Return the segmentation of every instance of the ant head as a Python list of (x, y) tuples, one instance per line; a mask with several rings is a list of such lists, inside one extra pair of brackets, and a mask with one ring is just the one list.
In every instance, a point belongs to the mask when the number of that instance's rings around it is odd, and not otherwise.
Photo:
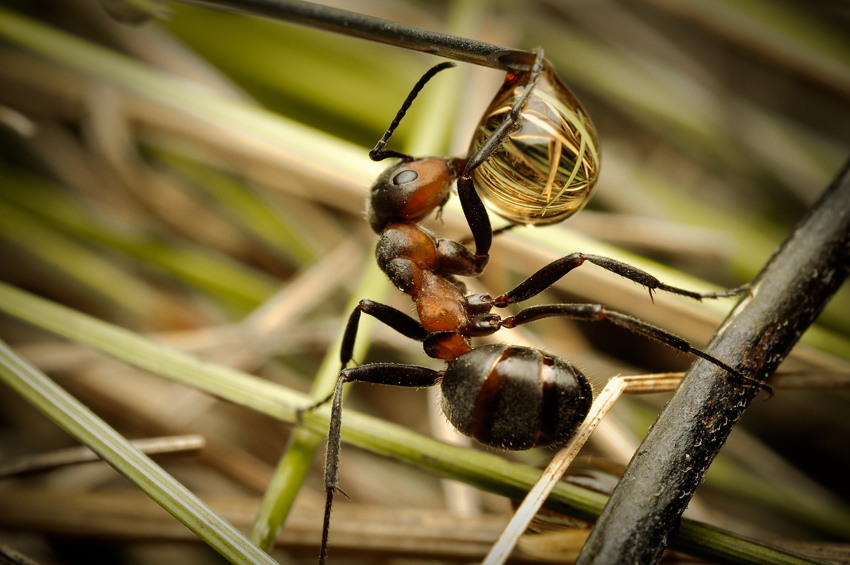
[(418, 222), (434, 210), (443, 206), (450, 194), (451, 183), (454, 179), (454, 171), (446, 160), (435, 157), (416, 159), (408, 158), (400, 161), (383, 172), (372, 187), (366, 207), (367, 218), (374, 231), (379, 234), (392, 220), (405, 223)]
[(419, 80), (408, 95), (388, 129), (369, 154), (371, 160), (378, 161), (388, 158), (401, 158), (398, 163), (385, 170), (372, 187), (366, 209), (368, 219), (373, 229), (380, 234), (389, 222), (396, 221), (407, 223), (419, 221), (436, 208), (441, 207), (449, 196), (450, 186), (456, 175), (456, 166), (443, 159), (433, 157), (416, 159), (392, 149), (385, 149), (386, 145), (418, 94), (429, 80), (436, 74), (448, 68), (454, 67), (455, 63), (445, 62), (430, 68)]

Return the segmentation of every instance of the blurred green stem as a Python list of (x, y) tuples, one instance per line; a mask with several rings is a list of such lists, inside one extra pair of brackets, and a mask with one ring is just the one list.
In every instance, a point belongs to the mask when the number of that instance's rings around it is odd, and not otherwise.
[(45, 375), (15, 354), (4, 342), (0, 341), (0, 379), (84, 445), (91, 449), (197, 535), (233, 564), (272, 564), (276, 562), (249, 541), (228, 522), (224, 520), (148, 457), (140, 452), (118, 433)]
[[(311, 467), (317, 450), (326, 436), (326, 427), (322, 433), (299, 425), (294, 431), (284, 452), (277, 465), (271, 483), (264, 493), (262, 501), (251, 527), (250, 538), (262, 549), (270, 551), (288, 516), (297, 495)], [(339, 376), (340, 368), (339, 353), (345, 326), (341, 326), (337, 337), (327, 352), (313, 384), (311, 397), (317, 401), (331, 394)], [(373, 261), (368, 261), (364, 266), (364, 271), (357, 289), (352, 295), (346, 307), (346, 312), (352, 312), (363, 296), (384, 296), (389, 288), (384, 275)], [(355, 345), (355, 359), (362, 359), (370, 347), (372, 330), (375, 320), (369, 316), (360, 321), (357, 341)]]

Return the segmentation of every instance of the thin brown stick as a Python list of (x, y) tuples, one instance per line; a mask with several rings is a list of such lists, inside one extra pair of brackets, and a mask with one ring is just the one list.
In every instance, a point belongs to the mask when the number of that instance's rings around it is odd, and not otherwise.
[[(0, 466), (0, 477), (6, 477), (22, 474), (53, 469), (64, 466), (96, 461), (100, 460), (99, 456), (87, 447), (78, 447), (53, 451), (41, 454), (24, 456)], [(206, 443), (202, 435), (193, 434), (188, 435), (141, 439), (131, 441), (132, 445), (142, 452), (149, 455), (158, 454), (194, 452), (203, 449)]]
[(488, 565), (500, 565), (507, 560), (525, 530), (555, 486), (598, 425), (623, 392), (640, 393), (668, 392), (675, 389), (681, 379), (681, 374), (661, 374), (611, 378), (596, 398), (585, 420), (577, 430), (575, 434), (555, 455), (540, 478), (525, 498), (512, 519), (484, 561)]

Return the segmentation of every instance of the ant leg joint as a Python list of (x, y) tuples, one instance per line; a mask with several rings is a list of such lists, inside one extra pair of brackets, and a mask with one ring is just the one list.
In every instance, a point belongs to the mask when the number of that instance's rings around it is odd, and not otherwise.
[(467, 302), (467, 308), (474, 312), (487, 312), (494, 304), (494, 299), (487, 294), (483, 293), (477, 293), (465, 297)]
[(752, 296), (753, 294), (751, 284), (747, 283), (739, 287), (723, 291), (702, 294), (702, 298), (722, 298), (740, 296)]
[(333, 396), (333, 392), (320, 401), (316, 402), (305, 407), (299, 408), (295, 411), (296, 420), (299, 424), (303, 422), (303, 414), (314, 410), (329, 402)]
[[(331, 401), (335, 394), (332, 392), (319, 401), (304, 407), (296, 409), (296, 421), (299, 423), (303, 423), (303, 414), (315, 410)], [(351, 369), (343, 367), (340, 372), (338, 380), (344, 383), (350, 382), (350, 376)]]
[(342, 495), (351, 502), (351, 499), (343, 489), (338, 486), (334, 486), (336, 487), (327, 487), (329, 490), (332, 489), (333, 494), (338, 493)]

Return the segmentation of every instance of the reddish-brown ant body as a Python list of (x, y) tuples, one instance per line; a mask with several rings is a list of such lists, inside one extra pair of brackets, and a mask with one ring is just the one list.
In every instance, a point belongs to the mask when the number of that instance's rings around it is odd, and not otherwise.
[[(333, 396), (326, 465), (327, 497), (320, 564), (325, 561), (332, 499), (337, 488), (343, 383), (362, 382), (410, 387), (441, 385), (443, 413), (458, 430), (486, 445), (513, 451), (564, 443), (584, 419), (593, 401), (589, 380), (570, 362), (535, 349), (504, 345), (471, 346), (470, 339), (552, 316), (588, 321), (605, 320), (707, 360), (735, 376), (747, 380), (731, 367), (670, 332), (595, 304), (554, 304), (529, 307), (505, 319), (491, 310), (529, 300), (587, 261), (654, 291), (661, 290), (697, 299), (736, 295), (740, 290), (702, 294), (666, 285), (644, 271), (606, 257), (574, 253), (550, 263), (509, 292), (493, 297), (486, 294), (465, 295), (463, 285), (454, 276), (479, 276), (487, 265), (493, 234), (488, 214), (475, 186), (518, 183), (504, 165), (510, 158), (536, 176), (540, 190), (528, 200), (510, 203), (494, 210), (515, 223), (551, 223), (578, 211), (591, 193), (598, 169), (595, 133), (580, 105), (556, 77), (540, 51), (530, 72), (510, 74), (482, 122), (469, 154), (467, 159), (414, 158), (384, 147), (420, 90), (434, 74), (454, 64), (444, 63), (429, 70), (414, 87), (386, 133), (369, 155), (375, 161), (393, 157), (401, 160), (382, 173), (372, 188), (367, 203), (367, 219), (380, 238), (376, 250), (377, 262), (396, 287), (413, 298), (419, 320), (392, 307), (369, 300), (360, 301), (348, 320), (341, 348), (342, 369)], [(422, 342), (427, 356), (449, 361), (443, 372), (416, 365), (375, 363), (349, 368), (361, 314), (369, 314), (409, 338)], [(455, 180), (462, 208), (476, 245), (474, 253), (459, 242), (438, 238), (417, 223), (446, 203)], [(552, 119), (566, 134), (539, 126), (544, 119)], [(500, 196), (487, 192), (488, 203)]]

